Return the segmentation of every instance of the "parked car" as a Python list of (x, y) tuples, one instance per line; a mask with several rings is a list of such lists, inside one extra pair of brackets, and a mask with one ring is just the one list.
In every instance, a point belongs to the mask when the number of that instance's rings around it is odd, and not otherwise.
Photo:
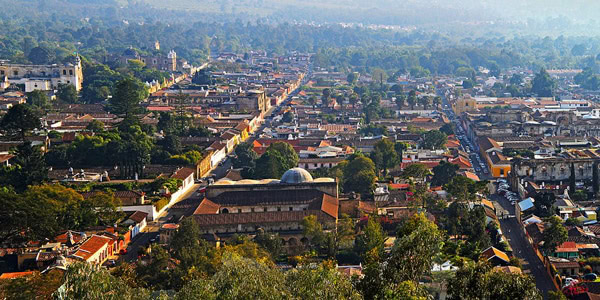
[(594, 281), (599, 277), (594, 273), (588, 273), (583, 276), (583, 279), (587, 281)]
[(116, 261), (114, 260), (108, 260), (101, 265), (107, 267), (112, 267), (116, 266)]
[(566, 278), (565, 278), (563, 287), (566, 287), (571, 285), (574, 284), (578, 283), (578, 280), (568, 277)]

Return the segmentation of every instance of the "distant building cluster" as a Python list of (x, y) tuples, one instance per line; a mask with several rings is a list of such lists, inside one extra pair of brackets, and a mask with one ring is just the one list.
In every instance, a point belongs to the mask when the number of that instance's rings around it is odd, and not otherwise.
[(74, 86), (77, 91), (81, 90), (83, 82), (83, 73), (80, 56), (76, 56), (73, 62), (65, 64), (38, 65), (13, 64), (0, 61), (0, 92), (9, 88), (11, 84), (18, 85), (24, 85), (24, 92), (30, 92), (36, 90), (48, 91), (56, 89), (61, 84), (69, 84)]

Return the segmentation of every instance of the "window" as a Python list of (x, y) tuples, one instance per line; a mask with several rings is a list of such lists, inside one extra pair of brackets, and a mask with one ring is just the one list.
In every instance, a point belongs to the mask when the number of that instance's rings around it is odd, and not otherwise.
[(242, 213), (242, 210), (240, 209), (236, 210), (239, 212), (237, 213)]
[(503, 177), (504, 175), (504, 169), (500, 169), (500, 176)]
[(19, 74), (18, 70), (14, 70), (13, 73), (15, 76), (18, 76)]
[(222, 213), (225, 214), (229, 213), (229, 210), (227, 208), (223, 208), (225, 209), (222, 209)]
[(64, 71), (63, 69), (63, 75), (66, 75), (67, 74), (65, 69)]
[(69, 70), (69, 75), (73, 75), (73, 70)]
[(263, 210), (265, 212), (267, 212), (267, 207), (264, 207)]
[(279, 207), (278, 206), (277, 211), (281, 211), (281, 207)]
[(5, 75), (5, 71), (4, 70), (0, 70), (0, 75)]
[(251, 212), (255, 212), (255, 208), (251, 208)]
[(293, 211), (293, 207), (289, 207), (289, 211)]

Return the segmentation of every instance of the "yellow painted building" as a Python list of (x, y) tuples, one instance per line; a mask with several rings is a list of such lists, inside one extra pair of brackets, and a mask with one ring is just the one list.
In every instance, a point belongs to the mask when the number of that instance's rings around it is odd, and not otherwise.
[(453, 103), (452, 104), (452, 108), (455, 114), (459, 115), (463, 113), (464, 112), (469, 112), (476, 111), (477, 109), (477, 100), (473, 98), (469, 97), (463, 97), (458, 99)]
[(491, 175), (496, 178), (500, 177), (504, 178), (507, 177), (511, 170), (511, 164), (509, 160), (505, 156), (500, 153), (496, 151), (492, 151), (487, 153), (486, 158), (490, 171)]

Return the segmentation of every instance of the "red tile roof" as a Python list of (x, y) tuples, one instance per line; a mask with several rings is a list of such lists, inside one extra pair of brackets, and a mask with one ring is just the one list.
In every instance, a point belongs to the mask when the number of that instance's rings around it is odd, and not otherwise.
[(464, 176), (472, 180), (476, 181), (480, 181), (480, 179), (476, 174), (471, 172), (466, 171), (462, 174), (464, 174)]
[(440, 162), (438, 161), (419, 161), (415, 162), (405, 162), (401, 163), (401, 168), (402, 170), (412, 164), (421, 164), (425, 165), (428, 169), (432, 169), (438, 165), (439, 165)]
[(141, 223), (148, 215), (148, 213), (140, 211), (136, 211), (132, 213), (128, 218), (136, 223)]
[(173, 110), (173, 107), (167, 106), (149, 106), (146, 108), (150, 111), (152, 111), (167, 112)]
[(467, 169), (472, 168), (472, 166), (471, 162), (467, 159), (461, 156), (459, 156), (455, 158), (449, 160), (449, 162), (457, 165), (462, 169)]
[[(59, 235), (54, 238), (55, 242), (60, 242), (58, 243), (66, 244), (67, 242), (67, 236), (69, 231), (67, 231)], [(74, 243), (77, 243), (81, 241), (85, 233), (80, 232), (70, 231), (72, 235)]]
[(502, 251), (497, 249), (494, 247), (489, 247), (489, 248), (482, 252), (481, 256), (487, 259), (488, 260), (494, 257), (497, 257), (503, 260), (504, 261), (509, 262), (510, 260), (507, 254)]
[(578, 252), (578, 250), (577, 246), (575, 242), (571, 242), (567, 241), (568, 242), (565, 242), (559, 246), (557, 248), (555, 252)]
[(74, 255), (85, 260), (89, 259), (93, 255), (102, 249), (103, 247), (111, 242), (111, 239), (107, 237), (96, 235), (94, 235), (82, 244)]
[(31, 271), (27, 271), (23, 272), (20, 272), (4, 273), (0, 275), (0, 279), (13, 279), (28, 276), (33, 274), (35, 272)]
[(330, 215), (332, 217), (336, 219), (338, 218), (338, 210), (339, 206), (338, 199), (327, 194), (323, 194), (323, 198), (321, 206), (321, 210), (326, 213)]
[(174, 178), (184, 180), (188, 178), (190, 176), (194, 174), (195, 170), (185, 167), (187, 168), (183, 168), (175, 172), (176, 173), (172, 175), (171, 178)]
[(197, 208), (196, 209), (193, 214), (195, 215), (212, 214), (217, 214), (221, 206), (205, 198), (204, 198)]
[(445, 144), (446, 148), (458, 148), (460, 146), (460, 142), (456, 140), (454, 140), (448, 139), (447, 143)]
[(396, 189), (408, 189), (410, 186), (410, 184), (400, 184), (390, 183), (389, 186), (389, 188)]
[(9, 160), (14, 157), (15, 157), (15, 155), (9, 154), (3, 154), (5, 155), (0, 155), (0, 163), (3, 163)]

